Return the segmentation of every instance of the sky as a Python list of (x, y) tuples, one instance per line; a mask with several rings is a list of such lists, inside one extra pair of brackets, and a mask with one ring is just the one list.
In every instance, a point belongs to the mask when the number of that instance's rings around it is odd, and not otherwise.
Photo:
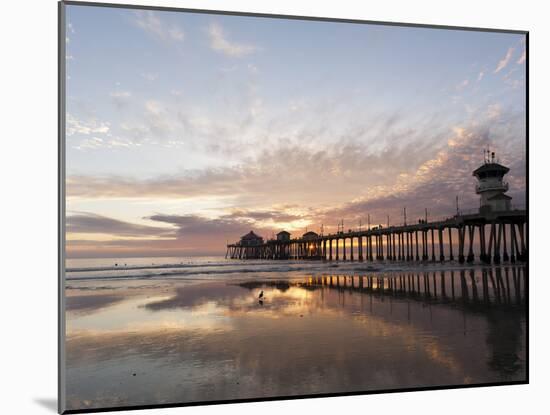
[(346, 230), (367, 224), (402, 224), (404, 206), (409, 218), (421, 218), (427, 208), (429, 220), (455, 215), (457, 195), (461, 211), (479, 207), (472, 171), (483, 163), (483, 149), (495, 150), (498, 160), (511, 169), (506, 177), (513, 206), (524, 207), (526, 186), (525, 35), (518, 34), (200, 14), (67, 5), (66, 28), (66, 222), (67, 254), (69, 258), (88, 257), (186, 256), (225, 254), (225, 246), (251, 230), (267, 238), (284, 229), (299, 237), (307, 230), (333, 232), (342, 218)]

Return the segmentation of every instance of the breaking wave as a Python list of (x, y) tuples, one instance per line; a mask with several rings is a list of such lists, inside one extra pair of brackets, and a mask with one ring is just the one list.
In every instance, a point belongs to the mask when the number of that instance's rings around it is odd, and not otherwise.
[(186, 263), (172, 263), (144, 265), (101, 265), (93, 267), (72, 267), (66, 269), (66, 281), (83, 280), (141, 279), (212, 279), (217, 277), (221, 278), (232, 275), (240, 275), (247, 276), (263, 274), (290, 274), (299, 273), (303, 274), (362, 275), (374, 272), (398, 272), (410, 270), (423, 270), (427, 271), (461, 269), (469, 267), (455, 262), (439, 263), (379, 262), (374, 263), (360, 262), (333, 262), (311, 261), (283, 261), (257, 260), (245, 261), (225, 260), (221, 259), (217, 261), (190, 261)]

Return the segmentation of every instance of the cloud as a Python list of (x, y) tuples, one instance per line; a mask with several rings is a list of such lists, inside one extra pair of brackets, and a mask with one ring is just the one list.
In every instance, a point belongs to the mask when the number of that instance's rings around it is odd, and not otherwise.
[(249, 63), (247, 66), (248, 70), (253, 74), (257, 74), (259, 71), (258, 67), (256, 65)]
[(253, 221), (266, 221), (268, 220), (278, 222), (289, 222), (303, 219), (302, 215), (293, 214), (287, 213), (283, 211), (277, 210), (250, 210), (234, 209), (230, 214), (225, 216), (229, 218), (237, 218), (242, 220)]
[[(169, 93), (174, 97), (178, 97), (178, 104), (174, 105), (173, 98), (164, 100), (153, 98), (140, 102), (121, 90), (110, 94), (115, 105), (119, 108), (125, 107), (131, 104), (132, 111), (117, 119), (117, 123), (113, 122), (114, 129), (113, 133), (137, 144), (149, 143), (169, 147), (179, 147), (184, 146), (188, 149), (210, 153), (215, 152), (238, 154), (244, 154), (248, 151), (255, 151), (258, 147), (250, 147), (248, 143), (260, 129), (264, 131), (267, 127), (261, 117), (263, 113), (263, 100), (258, 97), (254, 88), (247, 84), (232, 84), (231, 88), (238, 89), (234, 94), (232, 90), (230, 96), (222, 96), (219, 103), (223, 103), (223, 109), (205, 108), (194, 102), (187, 102), (182, 90), (174, 89)], [(215, 113), (222, 110), (221, 114)]]
[(522, 50), (523, 50), (521, 55), (519, 59), (515, 62), (520, 65), (526, 62), (526, 36), (524, 36), (520, 42)]
[(154, 100), (147, 100), (144, 105), (145, 111), (144, 118), (147, 124), (147, 129), (149, 132), (150, 138), (165, 138), (169, 133), (173, 132), (176, 126), (170, 118), (164, 105), (160, 101)]
[(490, 104), (487, 109), (486, 114), (488, 119), (492, 121), (494, 121), (500, 118), (502, 112), (502, 108), (500, 104), (496, 103), (497, 104)]
[(514, 52), (514, 48), (509, 48), (504, 58), (499, 61), (494, 71), (494, 73), (498, 73), (508, 65), (511, 59)]
[(478, 75), (477, 82), (478, 80), (478, 82), (482, 80), (484, 76), (484, 71), (480, 71)]
[(183, 29), (177, 25), (173, 24), (171, 25), (161, 19), (157, 13), (152, 11), (136, 11), (134, 21), (136, 25), (147, 33), (156, 38), (163, 41), (171, 41), (180, 42), (184, 41), (185, 37)]
[(118, 238), (128, 235), (148, 237), (155, 235), (155, 240), (116, 240), (106, 244), (90, 241), (71, 241), (73, 255), (142, 255), (223, 254), (226, 241), (234, 241), (252, 229), (265, 237), (284, 228), (298, 234), (305, 228), (317, 229), (324, 223), (326, 233), (335, 231), (337, 222), (344, 217), (346, 227), (355, 228), (360, 220), (365, 224), (370, 213), (372, 224), (385, 224), (389, 214), (392, 225), (402, 223), (402, 207), (407, 207), (409, 223), (423, 216), (425, 207), (429, 209), (429, 219), (442, 219), (453, 215), (456, 209), (454, 196), (458, 195), (461, 209), (477, 208), (479, 199), (474, 190), (475, 182), (472, 171), (482, 163), (482, 149), (493, 148), (499, 157), (511, 170), (507, 177), (513, 204), (525, 204), (525, 146), (519, 138), (524, 134), (524, 112), (512, 113), (499, 105), (493, 103), (483, 112), (483, 116), (467, 125), (457, 126), (447, 135), (446, 145), (432, 153), (428, 148), (412, 143), (410, 147), (392, 148), (376, 155), (366, 153), (364, 147), (344, 146), (339, 151), (310, 153), (295, 147), (265, 153), (253, 163), (141, 180), (111, 176), (101, 177), (69, 176), (66, 183), (70, 202), (74, 196), (99, 200), (111, 198), (167, 198), (196, 200), (213, 195), (229, 201), (228, 206), (211, 212), (209, 217), (192, 214), (154, 213), (144, 219), (172, 226), (168, 229), (125, 223), (87, 216), (79, 219), (79, 228), (68, 226), (69, 232), (77, 228), (88, 234), (93, 229), (120, 233)]
[(86, 135), (95, 134), (105, 134), (109, 132), (110, 128), (110, 124), (105, 122), (98, 121), (97, 119), (91, 119), (84, 121), (80, 120), (71, 114), (67, 112), (66, 123), (66, 132), (67, 136), (72, 136), (78, 134)]
[[(462, 119), (454, 124), (458, 127), (453, 132), (448, 126), (452, 121), (439, 117), (437, 113), (412, 121), (398, 113), (381, 115), (349, 123), (343, 128), (333, 129), (334, 120), (339, 114), (337, 106), (327, 113), (314, 107), (316, 118), (308, 119), (301, 112), (297, 117), (305, 123), (292, 125), (285, 113), (280, 122), (276, 117), (267, 124), (270, 128), (256, 130), (254, 140), (233, 141), (231, 130), (212, 131), (210, 140), (194, 144), (189, 139), (192, 122), (186, 119), (186, 130), (187, 150), (193, 145), (209, 146), (216, 137), (224, 137), (217, 149), (212, 148), (220, 159), (232, 162), (198, 170), (186, 169), (174, 173), (138, 180), (130, 176), (101, 175), (97, 176), (69, 175), (67, 179), (67, 194), (69, 198), (92, 199), (126, 198), (131, 199), (154, 198), (203, 201), (215, 194), (225, 208), (235, 208), (224, 213), (250, 221), (256, 221), (265, 226), (283, 222), (301, 223), (309, 221), (325, 209), (353, 200), (382, 199), (385, 194), (400, 195), (424, 177), (417, 173), (427, 170), (440, 151), (454, 149), (460, 141), (459, 131), (470, 131), (474, 144), (470, 149), (474, 155), (489, 144), (497, 143), (499, 153), (525, 152), (521, 138), (524, 133), (524, 111), (520, 109), (513, 114), (498, 101), (486, 106), (472, 107), (466, 120)], [(144, 120), (149, 120), (147, 128), (134, 133), (148, 136), (155, 128), (168, 136), (174, 134), (175, 123), (164, 125), (166, 113), (171, 107), (153, 100), (147, 103)], [(300, 217), (268, 218), (272, 207), (290, 203), (298, 205), (299, 211), (286, 210), (282, 213)], [(449, 181), (434, 194), (453, 198), (455, 187), (448, 188)], [(236, 153), (225, 153), (224, 145), (231, 146)], [(246, 137), (246, 129), (235, 128), (243, 133), (234, 140)], [(459, 180), (471, 180), (471, 171)], [(391, 206), (390, 200), (385, 200), (386, 205)], [(307, 212), (311, 207), (315, 212)]]
[[(419, 166), (413, 174), (401, 174), (394, 184), (368, 188), (362, 198), (333, 209), (325, 210), (319, 220), (335, 222), (336, 218), (346, 218), (354, 224), (361, 218), (365, 224), (366, 215), (370, 214), (372, 219), (371, 223), (386, 223), (386, 215), (390, 215), (392, 224), (400, 224), (403, 220), (403, 207), (407, 208), (409, 221), (422, 217), (426, 207), (432, 219), (452, 216), (455, 211), (455, 195), (458, 195), (461, 209), (472, 209), (478, 206), (478, 197), (474, 191), (475, 179), (471, 174), (482, 162), (481, 151), (486, 148), (494, 148), (504, 164), (508, 164), (511, 170), (507, 178), (512, 185), (510, 193), (514, 198), (513, 203), (521, 205), (525, 202), (525, 174), (526, 168), (524, 156), (525, 148), (521, 150), (506, 143), (500, 131), (491, 132), (490, 122), (484, 125), (480, 124), (467, 127), (456, 127), (445, 148)], [(501, 108), (495, 105), (488, 108), (488, 115), (501, 114)], [(509, 127), (504, 125), (503, 131)]]
[(98, 138), (100, 137), (93, 137), (81, 139), (79, 143), (72, 146), (72, 148), (82, 151), (93, 150), (104, 148), (114, 149), (115, 148), (125, 148), (140, 145), (123, 139), (112, 137)]
[[(235, 212), (215, 218), (208, 218), (196, 215), (155, 214), (145, 219), (171, 225), (176, 229), (174, 238), (171, 242), (171, 247), (178, 247), (184, 252), (197, 254), (214, 253), (218, 254), (225, 251), (225, 243), (235, 241), (252, 229), (266, 239), (282, 228), (278, 223), (264, 224), (265, 219), (271, 219), (282, 220), (293, 219), (300, 216), (271, 211), (246, 211), (248, 212)], [(163, 244), (168, 242), (164, 241), (153, 243)], [(302, 234), (302, 229), (296, 232)], [(242, 213), (246, 215), (241, 217)]]
[(127, 91), (113, 91), (115, 92), (111, 92), (109, 95), (114, 98), (128, 98), (132, 96), (131, 92)]
[(221, 25), (213, 22), (208, 28), (208, 33), (210, 40), (210, 45), (212, 49), (216, 51), (231, 57), (240, 57), (248, 55), (257, 51), (259, 48), (253, 45), (233, 42), (228, 39)]
[(516, 89), (523, 86), (524, 84), (524, 76), (520, 74), (519, 77), (515, 77), (514, 74), (518, 73), (518, 68), (516, 67), (514, 68), (513, 68), (508, 72), (504, 75), (503, 80), (505, 84), (510, 86), (512, 89)]
[[(155, 214), (146, 219), (173, 226), (168, 228), (139, 225), (89, 213), (78, 213), (80, 214), (67, 216), (67, 252), (69, 257), (97, 257), (175, 255), (204, 255), (219, 254), (225, 251), (225, 241), (235, 241), (252, 229), (262, 232), (266, 235), (271, 234), (271, 229), (260, 228), (253, 223), (243, 220), (227, 217), (211, 219), (195, 215), (177, 215)], [(109, 240), (89, 239), (90, 234), (102, 235), (107, 234), (112, 236)], [(78, 239), (79, 234), (88, 235), (87, 239)]]
[(66, 219), (66, 227), (67, 233), (105, 234), (130, 237), (157, 236), (168, 236), (173, 235), (173, 231), (165, 228), (142, 225), (127, 222), (92, 213), (85, 212), (81, 212), (76, 214), (68, 215)]
[[(178, 255), (182, 253), (202, 255), (209, 254), (218, 254), (225, 251), (225, 242), (237, 240), (252, 229), (267, 238), (282, 228), (294, 230), (286, 226), (290, 220), (303, 219), (301, 214), (288, 213), (285, 209), (292, 209), (292, 206), (279, 206), (275, 209), (253, 210), (235, 209), (226, 214), (213, 218), (192, 214), (169, 214), (157, 213), (142, 219), (171, 226), (163, 227), (137, 224), (87, 212), (77, 212), (67, 217), (68, 252), (70, 256), (133, 255), (154, 255), (156, 251), (167, 253), (166, 249)], [(299, 226), (299, 234), (304, 226)], [(110, 237), (105, 240), (106, 234)]]
[(460, 91), (466, 88), (469, 84), (469, 80), (467, 79), (464, 80), (460, 82), (460, 83), (455, 86), (457, 87), (455, 87), (457, 91)]
[(163, 110), (162, 104), (158, 101), (154, 100), (149, 100), (145, 102), (145, 108), (148, 113), (151, 114), (155, 115), (159, 115)]
[[(275, 151), (281, 147), (296, 146), (314, 151), (334, 149), (324, 143), (344, 145), (354, 142), (368, 147), (368, 153), (379, 151), (388, 142), (402, 139), (407, 143), (412, 140), (425, 141), (425, 133), (421, 138), (420, 131), (433, 115), (422, 114), (411, 123), (405, 122), (402, 115), (397, 113), (384, 114), (360, 109), (356, 112), (337, 98), (315, 103), (305, 100), (289, 100), (289, 104), (273, 111), (267, 111), (267, 107), (252, 84), (233, 82), (229, 94), (221, 94), (219, 101), (220, 108), (202, 107), (200, 103), (191, 103), (188, 96), (183, 96), (175, 105), (174, 98), (162, 100), (155, 97), (141, 102), (121, 96), (111, 97), (118, 108), (131, 104), (131, 109), (117, 118), (113, 118), (112, 134), (136, 145), (151, 145), (183, 149), (201, 155), (219, 155), (220, 160), (242, 160), (247, 157), (255, 157), (264, 150)], [(428, 134), (432, 136), (441, 130), (442, 124), (430, 126)], [(291, 103), (300, 102), (299, 106)]]
[[(67, 25), (67, 27), (66, 32), (69, 33), (74, 34), (75, 32), (73, 25), (69, 22)], [(66, 42), (66, 43), (70, 43), (70, 38), (67, 34), (65, 38)]]
[[(86, 176), (72, 175), (67, 177), (67, 193), (69, 197), (100, 198), (120, 197), (135, 198), (149, 197), (194, 198), (215, 194), (219, 197), (232, 197), (241, 209), (258, 203), (269, 204), (285, 204), (292, 200), (316, 204), (326, 203), (336, 197), (348, 198), (355, 193), (361, 193), (365, 187), (375, 183), (382, 184), (392, 182), (396, 173), (410, 171), (416, 166), (432, 151), (430, 142), (404, 144), (390, 146), (379, 152), (372, 152), (364, 145), (339, 142), (326, 148), (315, 151), (308, 148), (282, 141), (277, 149), (263, 151), (257, 156), (231, 166), (197, 170), (188, 170), (181, 173), (142, 180), (118, 176)], [(405, 156), (409, 163), (395, 170)]]
[(97, 137), (90, 137), (92, 138), (87, 138), (81, 141), (78, 145), (74, 146), (73, 147), (80, 150), (89, 150), (96, 149), (102, 147), (104, 147), (104, 139)]
[(122, 91), (118, 90), (120, 91), (114, 91), (109, 94), (109, 95), (115, 104), (118, 108), (122, 108), (128, 105), (129, 101), (133, 94), (129, 91)]
[[(82, 151), (87, 150), (94, 150), (102, 148), (118, 148), (136, 146), (141, 144), (113, 134), (110, 123), (101, 121), (95, 118), (89, 118), (84, 121), (79, 119), (67, 112), (66, 127), (66, 133), (67, 137), (72, 137), (70, 144), (72, 148)], [(127, 104), (127, 98), (132, 95), (128, 92), (115, 92), (110, 94), (116, 105), (121, 107)]]
[(178, 228), (176, 232), (179, 238), (186, 237), (205, 237), (209, 235), (213, 235), (220, 236), (229, 233), (235, 233), (244, 234), (249, 230), (250, 226), (249, 222), (224, 216), (220, 218), (212, 219), (194, 215), (173, 215), (158, 214), (148, 217), (147, 219), (172, 225)]
[(517, 59), (517, 64), (523, 64), (525, 62), (526, 58), (526, 50), (524, 50), (522, 54), (518, 60)]
[(158, 79), (159, 75), (158, 73), (141, 73), (141, 76), (147, 80), (152, 82)]

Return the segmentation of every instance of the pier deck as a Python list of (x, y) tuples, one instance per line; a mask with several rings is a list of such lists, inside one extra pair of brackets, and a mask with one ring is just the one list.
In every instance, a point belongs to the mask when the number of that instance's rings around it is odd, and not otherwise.
[[(335, 261), (364, 261), (385, 260), (408, 261), (442, 261), (458, 259), (459, 262), (473, 262), (476, 256), (484, 263), (527, 261), (527, 210), (521, 209), (504, 211), (458, 215), (444, 220), (385, 227), (379, 226), (364, 230), (352, 230), (345, 232), (280, 240), (273, 239), (257, 245), (248, 245), (237, 243), (227, 245), (226, 258), (239, 259), (259, 259), (282, 260), (301, 259)], [(349, 240), (349, 250), (345, 245)]]

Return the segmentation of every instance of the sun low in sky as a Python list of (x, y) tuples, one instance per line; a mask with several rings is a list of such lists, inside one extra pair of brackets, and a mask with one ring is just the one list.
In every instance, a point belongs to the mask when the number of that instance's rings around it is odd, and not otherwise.
[(427, 207), (431, 218), (454, 215), (457, 195), (462, 209), (479, 207), (472, 171), (483, 162), (483, 151), (489, 147), (511, 171), (507, 176), (513, 205), (524, 205), (526, 182), (526, 55), (524, 34), (469, 31), (152, 11), (68, 5), (66, 22), (66, 129), (67, 253), (69, 257), (176, 256), (224, 254), (226, 241), (234, 241), (252, 229), (265, 237), (284, 229), (296, 236), (307, 230), (333, 232), (342, 218), (347, 229), (366, 223), (368, 214), (373, 224), (401, 224), (403, 206), (410, 218), (423, 217)]

